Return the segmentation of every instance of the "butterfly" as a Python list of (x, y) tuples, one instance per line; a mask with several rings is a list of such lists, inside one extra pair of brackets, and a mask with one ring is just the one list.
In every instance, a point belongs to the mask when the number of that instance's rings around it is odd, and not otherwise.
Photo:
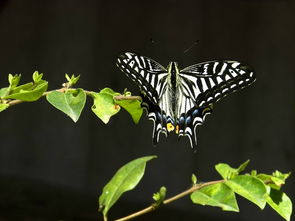
[(156, 145), (159, 141), (160, 134), (163, 133), (167, 136), (168, 133), (174, 131), (179, 137), (184, 136), (188, 136), (192, 148), (197, 146), (196, 126), (203, 124), (206, 116), (212, 112), (213, 104), (229, 94), (248, 86), (255, 81), (255, 74), (253, 68), (237, 61), (217, 60), (195, 64), (180, 70), (176, 62), (170, 62), (167, 69), (152, 59), (132, 53), (127, 52), (118, 56), (116, 64), (122, 72), (123, 72), (133, 81), (138, 85), (141, 91), (143, 99), (142, 106), (147, 110), (148, 118), (154, 122), (153, 135), (153, 144)]

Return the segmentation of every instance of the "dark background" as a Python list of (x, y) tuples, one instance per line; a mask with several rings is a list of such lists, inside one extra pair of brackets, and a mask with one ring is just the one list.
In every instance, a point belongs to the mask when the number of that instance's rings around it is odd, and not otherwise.
[[(152, 193), (164, 184), (168, 189), (168, 196), (174, 195), (189, 187), (191, 173), (196, 173), (200, 181), (220, 179), (213, 168), (218, 162), (226, 162), (235, 166), (251, 158), (249, 169), (257, 169), (261, 172), (270, 173), (276, 169), (284, 172), (293, 171), (295, 155), (294, 123), (295, 93), (294, 89), (295, 77), (294, 68), (295, 8), (292, 0), (245, 0), (147, 1), (99, 1), (61, 0), (42, 1), (34, 0), (0, 0), (0, 87), (7, 86), (7, 73), (22, 73), (22, 82), (30, 81), (32, 72), (39, 69), (49, 82), (49, 89), (59, 88), (64, 81), (64, 73), (81, 74), (80, 87), (90, 90), (98, 91), (106, 86), (122, 92), (126, 87), (137, 95), (138, 89), (115, 66), (116, 55), (126, 51), (133, 51), (152, 58), (166, 66), (170, 60), (179, 62), (181, 67), (213, 59), (228, 59), (244, 61), (256, 68), (257, 80), (251, 87), (230, 96), (215, 105), (214, 113), (206, 119), (205, 125), (198, 127), (198, 152), (192, 153), (187, 137), (178, 142), (176, 136), (162, 137), (158, 147), (153, 147), (151, 142), (152, 122), (143, 117), (139, 125), (134, 125), (129, 115), (123, 111), (111, 119), (110, 124), (104, 125), (90, 110), (92, 103), (90, 98), (77, 124), (47, 103), (45, 99), (32, 103), (21, 104), (0, 113), (0, 220), (97, 220), (97, 199), (103, 187), (119, 167), (133, 159), (147, 155), (158, 155), (158, 159), (148, 164), (145, 176), (135, 190), (127, 193), (110, 211), (110, 219), (118, 218), (140, 209), (150, 204)], [(283, 220), (269, 207), (263, 211), (239, 197), (240, 213), (223, 212), (218, 208), (193, 205), (187, 197), (166, 206), (158, 211), (139, 218), (139, 220)], [(294, 200), (294, 177), (290, 177), (283, 190)], [(183, 52), (196, 41), (200, 42), (188, 52)]]

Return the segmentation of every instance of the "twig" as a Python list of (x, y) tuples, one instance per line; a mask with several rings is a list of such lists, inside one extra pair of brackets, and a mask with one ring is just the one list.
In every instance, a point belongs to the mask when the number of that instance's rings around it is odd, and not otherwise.
[(120, 100), (137, 100), (141, 101), (143, 99), (139, 96), (131, 96), (117, 95), (119, 96), (114, 96), (114, 99), (119, 101)]
[[(213, 185), (213, 184), (222, 183), (226, 181), (224, 180), (219, 180), (215, 181), (212, 181), (200, 184), (195, 185), (181, 193), (174, 196), (163, 201), (163, 205), (164, 203), (165, 205), (183, 197), (192, 193), (206, 186)], [(127, 216), (122, 218), (117, 219), (114, 221), (124, 221), (129, 220), (142, 215), (153, 211), (158, 208), (155, 207), (154, 205), (147, 207), (144, 209)]]
[[(143, 99), (139, 96), (130, 96), (118, 95), (120, 96), (115, 96), (114, 99), (117, 100), (137, 100), (141, 101)], [(50, 93), (54, 91), (63, 92), (65, 92), (67, 90), (75, 90), (75, 88), (68, 88), (70, 89), (65, 88), (61, 88), (59, 89), (53, 90), (44, 92), (41, 97), (43, 97)], [(6, 103), (7, 104), (10, 106), (14, 106), (14, 105), (26, 102), (27, 101), (17, 100), (11, 100)], [(88, 91), (84, 90), (84, 92), (88, 95), (89, 95), (93, 92), (92, 91)]]
[[(25, 102), (27, 101), (17, 100), (12, 100), (6, 103), (10, 105), (8, 106), (11, 106)], [(43, 93), (41, 97), (45, 96), (51, 92), (54, 91), (63, 92), (65, 92), (66, 89), (65, 88), (61, 88), (61, 89), (52, 90), (52, 91), (47, 91)]]

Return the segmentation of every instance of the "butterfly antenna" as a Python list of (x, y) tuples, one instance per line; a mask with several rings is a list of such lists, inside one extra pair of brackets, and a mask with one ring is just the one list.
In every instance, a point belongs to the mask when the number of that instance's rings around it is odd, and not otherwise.
[(191, 46), (186, 49), (185, 49), (183, 53), (186, 54), (188, 52), (199, 43), (199, 40), (196, 41), (191, 44)]
[(143, 51), (149, 51), (154, 49), (158, 42), (152, 37), (151, 37), (147, 40), (146, 41), (143, 47)]
[(155, 44), (155, 40), (151, 37), (150, 39), (150, 43)]

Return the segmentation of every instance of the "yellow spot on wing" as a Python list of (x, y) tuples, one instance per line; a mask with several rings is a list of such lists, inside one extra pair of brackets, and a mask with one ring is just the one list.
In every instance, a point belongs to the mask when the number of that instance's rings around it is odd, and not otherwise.
[(174, 130), (174, 125), (173, 127), (172, 123), (168, 123), (166, 126), (169, 133), (170, 132)]

